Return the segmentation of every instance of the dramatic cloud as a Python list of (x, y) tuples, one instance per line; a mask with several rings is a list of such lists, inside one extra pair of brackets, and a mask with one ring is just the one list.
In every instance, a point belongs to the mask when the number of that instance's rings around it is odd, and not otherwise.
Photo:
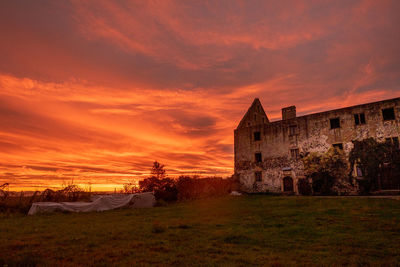
[(280, 119), (280, 108), (296, 104), (299, 115), (399, 96), (400, 72), (400, 2), (396, 1), (254, 1), (105, 1), (45, 0), (37, 1), (19, 0), (0, 3), (0, 108), (0, 182), (10, 182), (14, 188), (41, 188), (60, 185), (71, 181), (101, 189), (111, 190), (125, 182), (147, 176), (153, 160), (166, 164), (169, 175), (192, 173), (208, 175), (230, 175), (233, 171), (233, 131), (255, 96), (259, 97), (270, 119)]

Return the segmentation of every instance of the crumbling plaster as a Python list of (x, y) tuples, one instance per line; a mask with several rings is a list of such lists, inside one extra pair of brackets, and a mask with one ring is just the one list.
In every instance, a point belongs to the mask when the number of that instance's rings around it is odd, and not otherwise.
[[(283, 192), (283, 177), (290, 176), (294, 182), (294, 191), (297, 192), (297, 183), (299, 178), (304, 178), (304, 168), (301, 160), (292, 157), (290, 149), (298, 149), (299, 153), (303, 155), (309, 152), (325, 153), (333, 144), (342, 144), (344, 152), (348, 154), (353, 147), (352, 140), (361, 140), (369, 137), (373, 137), (383, 142), (385, 138), (399, 136), (400, 128), (400, 98), (339, 109), (272, 122), (269, 121), (258, 99), (255, 100), (238, 127), (234, 132), (235, 166), (235, 174), (239, 179), (245, 191), (252, 192)], [(383, 121), (382, 109), (394, 107), (396, 120)], [(366, 123), (361, 125), (355, 125), (354, 114), (365, 113)], [(339, 118), (341, 128), (331, 129), (329, 121), (334, 118)], [(262, 153), (262, 162), (255, 163), (255, 153)], [(255, 181), (255, 173), (258, 171), (262, 172), (262, 181)], [(260, 132), (261, 140), (254, 141), (254, 132)], [(258, 113), (255, 117), (257, 121), (253, 121), (253, 112)], [(297, 130), (290, 129), (295, 126)]]

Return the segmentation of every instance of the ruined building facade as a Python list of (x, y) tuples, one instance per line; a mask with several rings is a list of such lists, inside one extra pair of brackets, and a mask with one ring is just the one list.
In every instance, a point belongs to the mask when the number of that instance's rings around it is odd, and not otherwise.
[[(400, 129), (400, 98), (397, 98), (302, 116), (296, 116), (296, 106), (282, 108), (282, 120), (270, 122), (258, 98), (256, 98), (234, 132), (235, 173), (242, 185), (244, 190), (248, 192), (289, 192), (298, 193), (298, 180), (304, 177), (304, 169), (300, 156), (308, 152), (325, 152), (332, 147), (336, 147), (348, 154), (353, 147), (352, 140), (361, 140), (372, 137), (380, 141), (389, 141), (398, 145)], [(354, 169), (354, 176), (360, 175)]]

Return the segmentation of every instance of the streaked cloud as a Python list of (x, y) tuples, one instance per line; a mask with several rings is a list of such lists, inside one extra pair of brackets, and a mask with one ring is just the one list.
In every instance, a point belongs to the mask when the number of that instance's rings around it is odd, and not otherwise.
[(94, 188), (111, 189), (131, 179), (139, 179), (147, 175), (152, 162), (157, 159), (166, 165), (169, 174), (196, 173), (211, 175), (230, 175), (233, 170), (233, 131), (255, 96), (260, 98), (270, 119), (280, 119), (280, 109), (285, 106), (296, 104), (299, 115), (399, 96), (400, 72), (399, 1), (278, 1), (226, 1), (202, 2), (170, 0), (156, 1), (50, 1), (44, 0), (39, 3), (31, 1), (5, 1), (0, 3), (0, 58), (0, 182), (9, 181), (15, 188), (25, 188), (57, 186), (72, 179), (83, 185), (92, 184)]

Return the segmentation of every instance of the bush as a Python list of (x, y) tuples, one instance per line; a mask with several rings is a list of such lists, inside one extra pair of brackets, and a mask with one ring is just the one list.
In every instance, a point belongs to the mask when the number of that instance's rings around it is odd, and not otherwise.
[(352, 169), (356, 164), (361, 170), (363, 178), (359, 182), (360, 193), (367, 194), (372, 191), (381, 189), (382, 178), (385, 174), (385, 172), (389, 172), (391, 174), (388, 178), (390, 179), (389, 183), (395, 188), (400, 186), (400, 153), (398, 145), (387, 142), (381, 143), (372, 138), (368, 138), (361, 141), (353, 141), (354, 146), (350, 153), (349, 159)]
[(151, 176), (139, 182), (139, 187), (142, 192), (153, 191), (157, 200), (169, 201), (184, 200), (215, 196), (227, 195), (230, 191), (235, 190), (238, 186), (235, 187), (235, 180), (232, 178), (224, 179), (220, 177), (215, 177), (201, 178), (198, 176), (180, 176), (177, 180), (168, 178), (164, 169), (164, 165), (162, 165), (155, 160), (151, 172)]
[(233, 177), (225, 179), (218, 177), (201, 178), (198, 176), (180, 176), (176, 182), (177, 186), (179, 200), (184, 200), (200, 198), (214, 196), (219, 196), (228, 194), (235, 189), (235, 183)]
[(308, 179), (303, 178), (298, 180), (298, 188), (299, 194), (304, 195), (312, 195), (312, 186), (308, 181)]
[(130, 182), (123, 184), (122, 194), (123, 193), (127, 194), (131, 194), (138, 193), (139, 192), (139, 188), (136, 183), (132, 182)]
[(31, 196), (25, 196), (23, 192), (20, 192), (19, 196), (11, 196), (8, 194), (7, 196), (0, 199), (0, 212), (12, 213), (17, 212), (26, 214), (29, 210), (33, 202), (63, 202), (68, 201), (72, 202), (79, 201), (90, 201), (91, 192), (86, 192), (78, 187), (79, 186), (71, 184), (60, 190), (55, 191), (50, 189), (46, 189), (41, 194), (38, 190)]
[(210, 177), (202, 178), (198, 176), (181, 176), (176, 180), (168, 178), (158, 179), (154, 176), (145, 179), (139, 182), (140, 187), (142, 192), (153, 191), (157, 200), (171, 201), (196, 199), (201, 198), (226, 195), (230, 193), (234, 188), (234, 180), (231, 178), (224, 179), (220, 177)]
[(86, 201), (90, 201), (91, 193), (85, 191), (78, 186), (76, 185), (70, 184), (64, 188), (56, 191), (49, 189), (44, 190), (38, 197), (35, 201), (42, 202), (67, 202)]
[(145, 179), (139, 182), (139, 186), (141, 191), (144, 192), (154, 192), (154, 194), (157, 200), (172, 201), (176, 201), (177, 199), (177, 191), (176, 187), (175, 182), (173, 179), (167, 178), (159, 179), (155, 176), (151, 176), (151, 177)]
[(339, 149), (335, 148), (331, 148), (325, 154), (311, 153), (302, 159), (304, 164), (305, 172), (306, 176), (312, 179), (312, 188), (315, 195), (333, 195), (340, 194), (339, 189), (342, 190), (348, 191), (350, 186), (348, 177), (349, 171), (347, 160), (343, 152)]

